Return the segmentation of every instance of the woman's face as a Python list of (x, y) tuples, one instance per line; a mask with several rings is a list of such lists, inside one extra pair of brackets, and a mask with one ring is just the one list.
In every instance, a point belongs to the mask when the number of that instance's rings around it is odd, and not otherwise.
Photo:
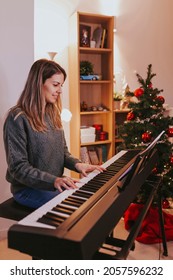
[(61, 72), (60, 74), (55, 74), (46, 80), (42, 87), (42, 93), (45, 98), (45, 103), (55, 103), (57, 99), (58, 95), (62, 93), (62, 86), (64, 82), (64, 76)]

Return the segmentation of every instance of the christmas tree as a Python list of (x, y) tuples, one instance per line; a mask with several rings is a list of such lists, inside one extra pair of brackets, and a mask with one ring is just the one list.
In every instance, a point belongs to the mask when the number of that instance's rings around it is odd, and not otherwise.
[[(127, 115), (127, 119), (123, 125), (119, 129), (120, 135), (123, 140), (122, 149), (143, 149), (156, 137), (157, 137), (160, 132), (165, 131), (157, 146), (159, 158), (157, 164), (152, 172), (154, 176), (158, 175), (162, 176), (162, 180), (161, 189), (163, 199), (173, 198), (173, 154), (172, 150), (173, 144), (173, 125), (173, 118), (167, 115), (165, 109), (163, 105), (165, 101), (164, 97), (160, 94), (164, 91), (153, 87), (152, 79), (157, 75), (152, 72), (152, 65), (150, 64), (147, 69), (147, 76), (145, 80), (138, 74), (136, 74), (140, 86), (133, 92), (130, 91), (126, 92), (126, 97), (130, 100), (128, 105), (129, 111)], [(140, 201), (145, 201), (150, 191), (150, 186), (145, 183), (142, 188), (138, 198), (136, 198)]]

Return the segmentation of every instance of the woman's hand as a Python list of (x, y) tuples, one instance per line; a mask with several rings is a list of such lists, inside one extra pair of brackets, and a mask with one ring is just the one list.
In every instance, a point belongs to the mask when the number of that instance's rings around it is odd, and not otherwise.
[(74, 184), (79, 181), (74, 179), (73, 179), (69, 177), (57, 177), (55, 181), (54, 182), (54, 187), (60, 191), (61, 192), (63, 192), (64, 189), (70, 190), (68, 189), (74, 189), (78, 187)]
[(95, 170), (97, 170), (101, 172), (102, 172), (106, 169), (98, 165), (94, 165), (82, 163), (76, 163), (75, 168), (81, 173), (82, 173), (83, 176), (87, 176), (87, 173), (91, 172)]

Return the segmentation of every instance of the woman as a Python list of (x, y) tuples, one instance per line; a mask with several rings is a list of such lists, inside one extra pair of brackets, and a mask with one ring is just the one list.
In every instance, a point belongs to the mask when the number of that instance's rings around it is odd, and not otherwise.
[(21, 204), (33, 208), (38, 208), (66, 189), (76, 189), (75, 180), (69, 177), (63, 176), (64, 167), (80, 173), (85, 176), (95, 169), (102, 171), (101, 167), (82, 163), (79, 159), (73, 157), (69, 152), (67, 148), (61, 121), (61, 99), (62, 87), (66, 78), (66, 73), (64, 69), (55, 62), (44, 59), (40, 59), (33, 64), (31, 68), (24, 88), (15, 107), (10, 109), (4, 124), (4, 142), (8, 167), (6, 177), (7, 181), (11, 183), (11, 191), (15, 200)]

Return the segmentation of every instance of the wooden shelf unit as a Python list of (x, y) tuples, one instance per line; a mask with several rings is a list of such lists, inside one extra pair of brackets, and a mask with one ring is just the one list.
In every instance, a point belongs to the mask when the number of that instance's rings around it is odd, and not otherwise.
[[(73, 155), (80, 158), (80, 147), (84, 146), (105, 144), (107, 148), (107, 157), (108, 159), (112, 157), (114, 153), (114, 148), (113, 117), (113, 37), (114, 17), (95, 14), (76, 12), (70, 18), (69, 26), (70, 30), (69, 41), (69, 77), (70, 99), (70, 109), (72, 113), (72, 119), (70, 123), (70, 150)], [(102, 48), (80, 47), (80, 24), (91, 26), (91, 38), (95, 27), (101, 26), (107, 30), (106, 42), (106, 46)], [(85, 125), (90, 127), (94, 124), (102, 124), (104, 131), (108, 132), (108, 140), (89, 143), (81, 143), (80, 138), (80, 127)], [(80, 80), (80, 61), (84, 60), (90, 61), (94, 66), (94, 73), (102, 76), (101, 80), (93, 81)], [(86, 102), (89, 107), (94, 106), (98, 107), (98, 106), (102, 105), (108, 109), (105, 111), (87, 111), (81, 112), (81, 102)]]

